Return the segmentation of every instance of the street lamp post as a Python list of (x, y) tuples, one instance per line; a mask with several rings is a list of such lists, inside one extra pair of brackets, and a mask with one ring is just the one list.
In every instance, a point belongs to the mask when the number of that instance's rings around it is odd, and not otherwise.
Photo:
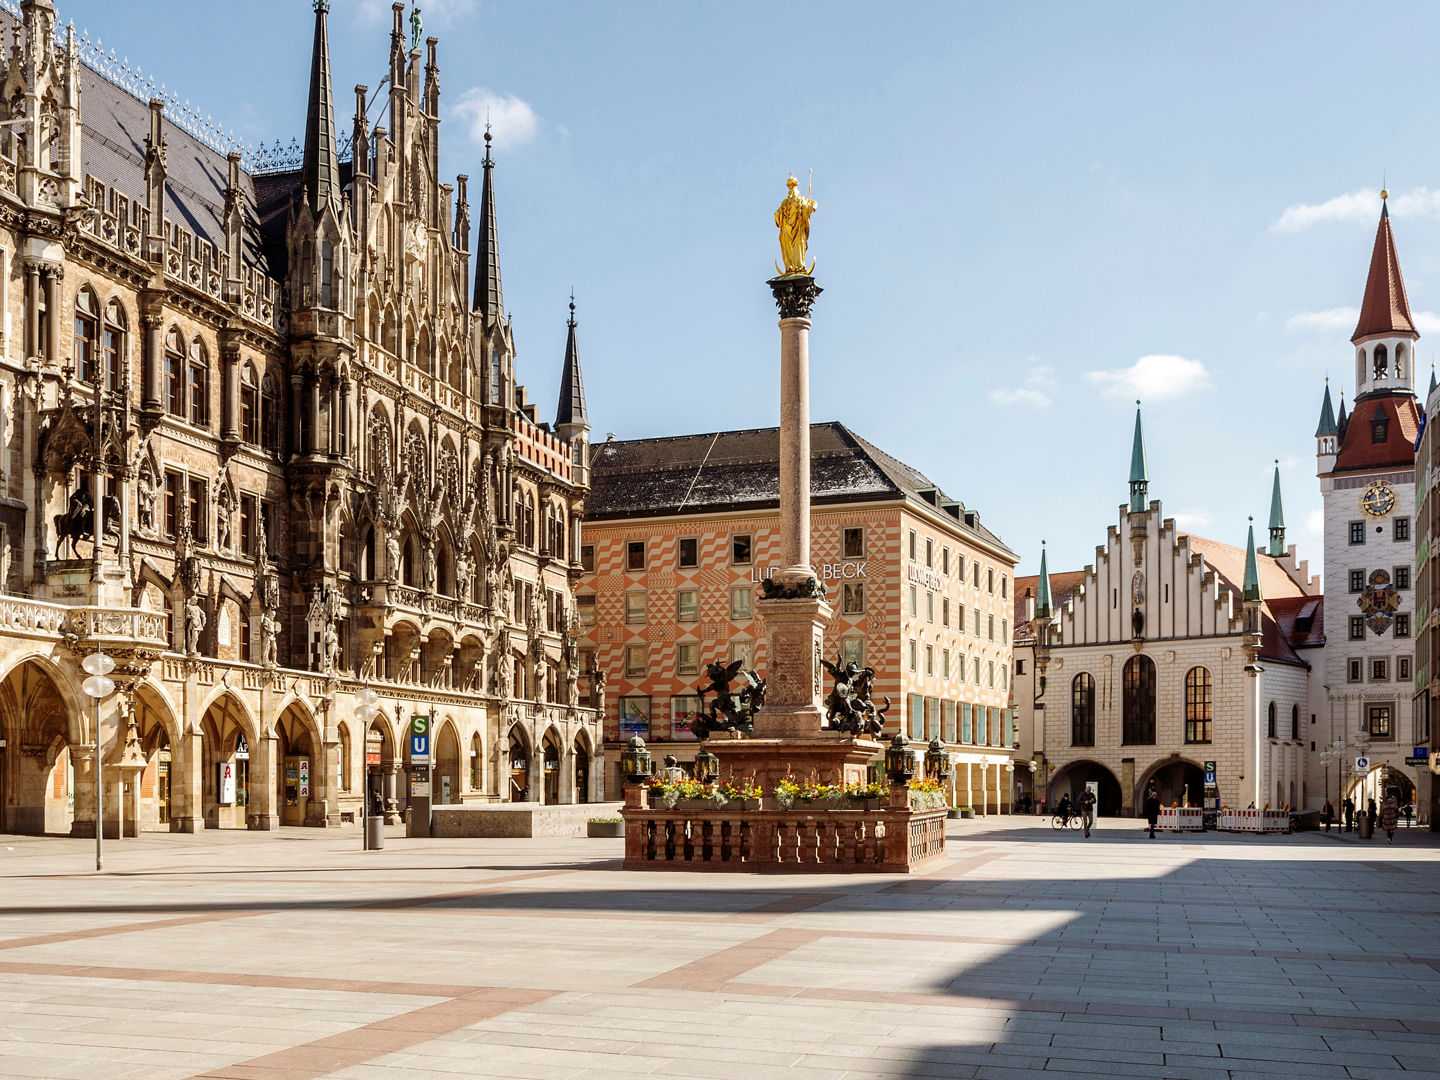
[(82, 668), (89, 676), (82, 684), (82, 691), (94, 700), (94, 754), (96, 870), (100, 872), (103, 868), (103, 746), (101, 734), (101, 702), (115, 690), (115, 684), (108, 676), (115, 668), (114, 660), (100, 650), (86, 657), (82, 663)]

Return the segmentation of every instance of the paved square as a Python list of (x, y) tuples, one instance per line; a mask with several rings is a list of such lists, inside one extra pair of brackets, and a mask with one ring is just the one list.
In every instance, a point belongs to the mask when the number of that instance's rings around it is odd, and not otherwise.
[(391, 836), (383, 852), (361, 853), (356, 830), (156, 835), (107, 845), (107, 873), (93, 875), (93, 847), (76, 840), (0, 836), (0, 1076), (45, 1078), (190, 1077), (278, 1080), (462, 1077), (597, 1080), (641, 1076), (760, 1080), (1071, 1075), (1209, 1080), (1440, 1077), (1440, 944), (1426, 934), (1440, 910), (1440, 844), (1419, 829), (1401, 831), (1394, 846), (1321, 835), (1147, 837), (1134, 821), (1103, 822), (1092, 840), (1039, 827), (1036, 818), (953, 823), (948, 861), (915, 878), (622, 873), (614, 840), (417, 841)]

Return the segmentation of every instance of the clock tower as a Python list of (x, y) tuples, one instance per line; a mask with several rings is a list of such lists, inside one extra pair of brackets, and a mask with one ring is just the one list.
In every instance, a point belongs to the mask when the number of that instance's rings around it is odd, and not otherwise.
[[(1317, 433), (1317, 468), (1324, 504), (1324, 567), (1327, 711), (1310, 729), (1318, 751), (1342, 741), (1344, 791), (1362, 808), (1369, 797), (1381, 802), (1389, 788), (1399, 788), (1401, 805), (1414, 796), (1418, 772), (1403, 763), (1416, 743), (1412, 706), (1413, 674), (1415, 451), (1419, 414), (1413, 392), (1416, 333), (1382, 191), (1382, 208), (1358, 322), (1351, 340), (1355, 351), (1355, 396), (1349, 417), (1336, 424), (1327, 386)], [(1357, 761), (1366, 758), (1369, 767), (1357, 776)], [(1330, 775), (1331, 792), (1338, 779)]]

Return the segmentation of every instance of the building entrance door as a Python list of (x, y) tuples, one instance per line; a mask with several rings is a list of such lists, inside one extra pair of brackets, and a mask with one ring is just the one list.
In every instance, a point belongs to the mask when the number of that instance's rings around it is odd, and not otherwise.
[(576, 803), (585, 803), (589, 801), (589, 767), (588, 758), (582, 746), (576, 745), (575, 752), (574, 780), (575, 799)]
[(168, 746), (157, 753), (156, 781), (155, 796), (158, 825), (168, 825), (170, 820), (171, 779), (170, 774), (172, 754)]
[(281, 825), (294, 826), (304, 825), (310, 793), (309, 762), (307, 758), (298, 756), (287, 756), (284, 760), (283, 773)]

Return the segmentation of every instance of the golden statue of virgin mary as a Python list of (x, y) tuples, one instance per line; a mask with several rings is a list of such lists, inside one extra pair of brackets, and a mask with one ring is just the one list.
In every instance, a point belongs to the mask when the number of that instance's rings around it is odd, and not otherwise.
[(809, 195), (801, 197), (798, 193), (798, 180), (791, 174), (787, 180), (787, 194), (774, 214), (775, 223), (779, 230), (779, 239), (784, 265), (776, 264), (777, 271), (782, 275), (808, 275), (814, 270), (814, 261), (807, 267), (805, 262), (807, 253), (810, 215), (817, 209), (817, 204)]

